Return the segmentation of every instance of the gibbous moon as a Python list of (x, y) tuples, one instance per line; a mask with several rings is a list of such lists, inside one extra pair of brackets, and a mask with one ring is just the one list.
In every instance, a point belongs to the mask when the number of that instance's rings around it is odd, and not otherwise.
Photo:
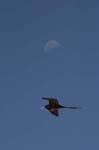
[(61, 46), (60, 43), (54, 40), (51, 40), (47, 42), (44, 47), (44, 51), (47, 52), (51, 51), (52, 50), (60, 47)]

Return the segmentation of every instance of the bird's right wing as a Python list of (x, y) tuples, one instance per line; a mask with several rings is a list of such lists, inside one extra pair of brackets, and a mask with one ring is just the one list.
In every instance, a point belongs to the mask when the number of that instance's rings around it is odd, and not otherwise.
[(56, 116), (59, 116), (59, 113), (57, 109), (53, 109), (49, 111), (51, 112), (51, 113)]

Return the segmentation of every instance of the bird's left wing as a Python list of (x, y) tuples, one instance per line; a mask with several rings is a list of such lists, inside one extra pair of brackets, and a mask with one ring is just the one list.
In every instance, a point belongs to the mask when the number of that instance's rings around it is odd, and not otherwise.
[(57, 99), (55, 98), (45, 98), (45, 97), (41, 99), (48, 100), (50, 105), (53, 107), (57, 107), (59, 104)]

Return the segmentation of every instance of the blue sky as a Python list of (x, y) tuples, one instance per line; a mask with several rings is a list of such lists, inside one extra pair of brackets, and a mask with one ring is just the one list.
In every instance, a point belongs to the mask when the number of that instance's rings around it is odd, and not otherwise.
[[(63, 0), (59, 1), (45, 0), (33, 0), (35, 1), (27, 0), (19, 0), (15, 1), (11, 0), (0, 0), (0, 71), (0, 137), (0, 149), (3, 150), (40, 150), (60, 149), (77, 150), (92, 149), (99, 150), (99, 81), (99, 16), (99, 1), (87, 0), (80, 1), (76, 0), (74, 1), (69, 0), (65, 1)], [(59, 99), (61, 104), (68, 105), (75, 105), (83, 107), (83, 109), (75, 111), (65, 110), (60, 110), (60, 116), (57, 118), (53, 116), (46, 110), (40, 110), (41, 106), (47, 104), (40, 98), (45, 96), (50, 97), (55, 97)], [(47, 53), (44, 52), (44, 46), (48, 40), (56, 40), (63, 46)]]

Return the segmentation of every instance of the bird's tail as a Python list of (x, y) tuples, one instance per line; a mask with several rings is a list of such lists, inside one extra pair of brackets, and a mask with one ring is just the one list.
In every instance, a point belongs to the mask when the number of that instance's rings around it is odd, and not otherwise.
[(81, 109), (81, 107), (77, 106), (65, 106), (62, 108), (73, 109)]
[(59, 105), (59, 108), (63, 108), (70, 109), (81, 109), (81, 107), (77, 106), (65, 106)]

